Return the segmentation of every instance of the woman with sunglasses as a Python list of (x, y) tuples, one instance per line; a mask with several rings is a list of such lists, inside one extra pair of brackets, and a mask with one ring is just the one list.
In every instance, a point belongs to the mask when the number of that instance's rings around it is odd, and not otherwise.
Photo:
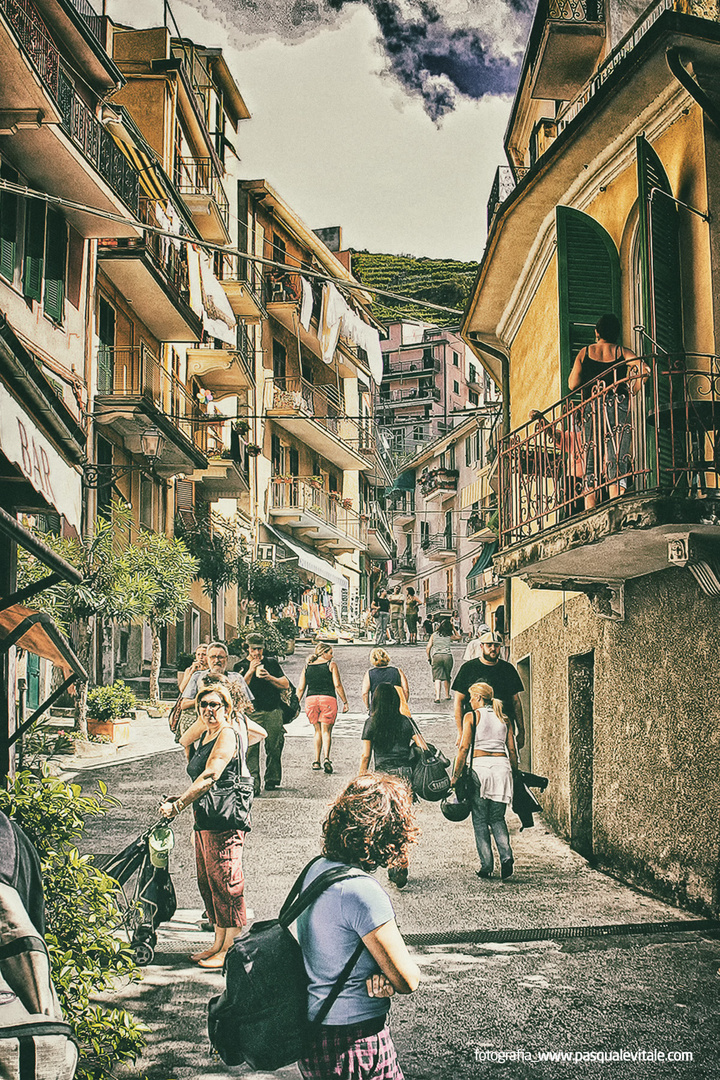
[[(222, 777), (226, 778), (239, 769), (241, 775), (250, 776), (246, 761), (248, 730), (243, 718), (233, 719), (233, 699), (229, 688), (218, 680), (202, 686), (195, 700), (199, 720), (182, 736), (181, 742), (190, 752), (187, 770), (192, 782), (180, 797), (161, 803), (160, 812), (172, 820), (186, 807), (199, 799)], [(222, 969), (228, 948), (247, 922), (242, 857), (245, 832), (238, 830), (217, 832), (196, 828), (194, 832), (198, 885), (209, 919), (214, 925), (215, 937), (211, 947), (191, 956), (202, 968)]]

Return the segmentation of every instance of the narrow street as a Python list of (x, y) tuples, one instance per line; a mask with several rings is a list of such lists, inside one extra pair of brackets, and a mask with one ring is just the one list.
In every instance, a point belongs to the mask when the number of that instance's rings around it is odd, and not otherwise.
[[(492, 1076), (499, 1079), (618, 1076), (635, 1077), (720, 1077), (716, 1048), (718, 1025), (717, 984), (720, 962), (718, 932), (701, 923), (689, 930), (673, 924), (694, 922), (692, 915), (643, 895), (596, 871), (550, 832), (539, 816), (534, 829), (520, 833), (518, 818), (508, 816), (517, 869), (511, 881), (479, 881), (471, 822), (447, 823), (437, 805), (422, 803), (417, 810), (423, 836), (412, 854), (409, 884), (402, 892), (388, 885), (399, 924), (423, 970), (423, 981), (414, 996), (395, 998), (391, 1013), (394, 1035), (406, 1080)], [(335, 725), (334, 776), (311, 772), (311, 731), (303, 712), (287, 731), (282, 788), (256, 800), (245, 860), (247, 902), (254, 919), (274, 918), (296, 874), (319, 849), (321, 824), (327, 805), (357, 769), (363, 713), (359, 690), (370, 647), (352, 646), (335, 650), (352, 710)], [(152, 1080), (261, 1076), (243, 1069), (227, 1069), (210, 1051), (206, 1030), (206, 1001), (223, 987), (222, 977), (195, 967), (188, 956), (206, 936), (199, 931), (200, 908), (191, 843), (191, 814), (178, 818), (171, 871), (178, 898), (178, 913), (161, 931), (155, 963), (145, 969), (144, 982), (123, 988), (105, 1000), (125, 1007), (151, 1028), (150, 1044), (138, 1067)], [(184, 785), (183, 755), (173, 744), (163, 719), (140, 726), (123, 759), (83, 767), (75, 775), (87, 790), (101, 778), (123, 806), (86, 828), (85, 851), (115, 853), (152, 822), (159, 799)], [(392, 648), (392, 657), (408, 674), (414, 715), (428, 737), (451, 755), (455, 739), (451, 703), (435, 706), (424, 647)], [(283, 666), (296, 683), (308, 650), (302, 647)], [(668, 1053), (692, 1053), (692, 1062), (667, 1062)], [(570, 1058), (561, 1062), (538, 1059), (543, 1053), (566, 1053)], [(271, 1075), (298, 1077), (295, 1065)], [(616, 1060), (624, 1052), (637, 1059)], [(456, 650), (456, 672), (463, 652)]]

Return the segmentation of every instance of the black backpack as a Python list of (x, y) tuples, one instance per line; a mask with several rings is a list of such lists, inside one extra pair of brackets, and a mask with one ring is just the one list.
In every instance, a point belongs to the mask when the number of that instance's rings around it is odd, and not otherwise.
[(282, 720), (283, 724), (288, 724), (295, 720), (301, 710), (300, 702), (295, 687), (292, 682), (288, 679), (289, 687), (281, 691), (281, 701), (280, 706), (282, 713)]
[(313, 859), (300, 874), (283, 905), (278, 919), (254, 923), (248, 933), (236, 939), (227, 954), (225, 964), (226, 988), (222, 994), (211, 998), (208, 1009), (208, 1029), (211, 1043), (225, 1064), (236, 1065), (246, 1063), (254, 1070), (275, 1070), (294, 1062), (303, 1056), (307, 1035), (311, 1027), (322, 1023), (344, 986), (364, 948), (361, 939), (311, 1024), (307, 1017), (308, 998), (307, 991), (308, 981), (300, 946), (288, 928), (303, 910), (311, 904), (333, 883), (355, 875), (356, 870), (349, 866), (333, 867), (323, 872), (302, 892), (302, 883), (308, 870), (318, 859)]

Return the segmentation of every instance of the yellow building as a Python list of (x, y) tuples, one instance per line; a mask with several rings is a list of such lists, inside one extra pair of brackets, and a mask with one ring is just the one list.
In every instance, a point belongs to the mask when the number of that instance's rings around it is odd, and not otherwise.
[[(546, 0), (535, 16), (505, 142), (509, 165), (500, 167), (488, 206), (489, 238), (461, 333), (502, 388), (507, 410), (499, 453), (500, 545), (494, 568), (511, 581), (510, 652), (524, 673), (530, 716), (526, 763), (552, 780), (543, 801), (549, 819), (580, 853), (626, 877), (705, 911), (718, 911), (719, 787), (716, 764), (720, 727), (716, 692), (720, 615), (720, 502), (718, 498), (720, 375), (716, 338), (720, 329), (720, 233), (717, 227), (720, 114), (712, 88), (720, 65), (718, 5), (664, 0), (649, 6), (602, 0)], [(594, 342), (596, 320), (610, 312), (621, 321), (619, 368), (571, 393), (567, 382), (578, 355), (587, 375), (586, 346)], [(627, 351), (643, 360), (624, 366)]]

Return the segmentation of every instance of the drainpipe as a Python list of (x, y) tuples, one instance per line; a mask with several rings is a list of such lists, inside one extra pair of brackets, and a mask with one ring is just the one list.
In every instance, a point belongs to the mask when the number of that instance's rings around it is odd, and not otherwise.
[(666, 49), (666, 61), (670, 71), (675, 78), (690, 95), (716, 127), (720, 131), (720, 112), (706, 93), (699, 85), (695, 79), (688, 71), (682, 62), (680, 56), (680, 51), (676, 48)]

